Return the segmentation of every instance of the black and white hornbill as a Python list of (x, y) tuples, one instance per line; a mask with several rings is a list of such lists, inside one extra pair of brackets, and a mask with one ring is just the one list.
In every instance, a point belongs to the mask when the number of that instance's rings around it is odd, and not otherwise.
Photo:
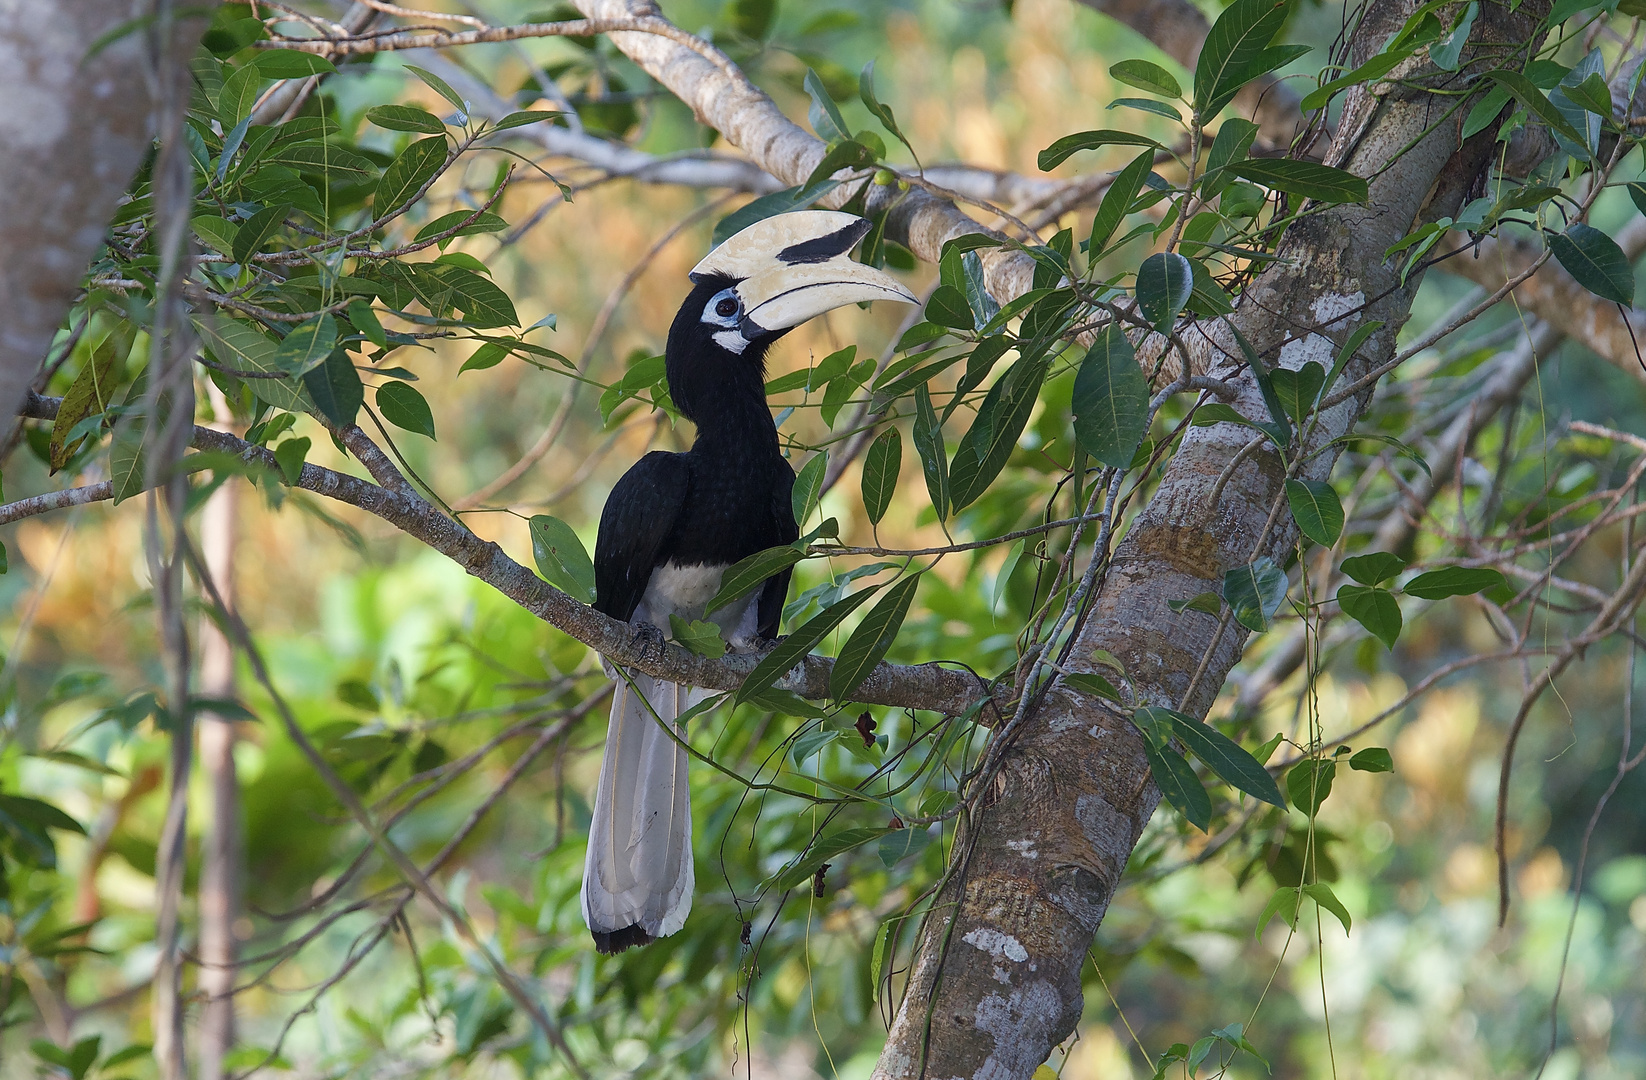
[[(687, 453), (650, 452), (621, 478), (604, 505), (595, 553), (596, 609), (649, 633), (670, 628), (670, 614), (699, 621), (727, 566), (758, 551), (798, 539), (790, 498), (795, 474), (782, 455), (764, 391), (764, 358), (772, 343), (800, 323), (845, 304), (879, 299), (915, 303), (915, 297), (887, 274), (848, 258), (870, 223), (851, 214), (811, 210), (769, 217), (729, 237), (690, 272), (695, 287), (676, 314), (666, 342), (666, 375), (670, 394), (680, 413), (696, 424), (696, 440)], [(692, 903), (693, 873), (687, 753), (662, 726), (674, 724), (706, 692), (631, 671), (618, 672), (589, 838), (582, 893), (583, 914), (600, 952), (611, 953), (673, 933), (683, 925)], [(732, 647), (746, 649), (777, 634), (790, 576), (786, 571), (769, 579), (749, 597), (708, 614)]]

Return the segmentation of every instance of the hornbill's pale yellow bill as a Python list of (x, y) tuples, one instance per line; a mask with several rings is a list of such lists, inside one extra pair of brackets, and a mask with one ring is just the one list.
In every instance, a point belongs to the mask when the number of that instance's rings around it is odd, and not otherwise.
[[(764, 392), (764, 353), (784, 332), (833, 308), (864, 300), (916, 301), (911, 293), (887, 274), (849, 259), (870, 224), (850, 214), (812, 210), (770, 217), (743, 229), (709, 254), (691, 273), (694, 285), (671, 325), (664, 359), (670, 394), (676, 408), (696, 425), (696, 439), (687, 453), (650, 452), (619, 480), (603, 508), (594, 560), (598, 610), (652, 635), (679, 620), (712, 620), (733, 649), (748, 650), (777, 635), (791, 572), (784, 569), (741, 600), (706, 612), (727, 567), (761, 550), (795, 542), (800, 533), (791, 508), (794, 471), (782, 451)], [(582, 894), (582, 911), (600, 952), (616, 952), (676, 932), (690, 911), (693, 886), (688, 761), (679, 721), (707, 692), (636, 672), (618, 670), (599, 784), (594, 802)]]

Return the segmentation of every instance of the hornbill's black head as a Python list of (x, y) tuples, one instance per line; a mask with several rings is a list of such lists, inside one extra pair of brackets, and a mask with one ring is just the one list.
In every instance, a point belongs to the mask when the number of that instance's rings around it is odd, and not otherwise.
[(695, 287), (678, 312), (669, 333), (666, 362), (671, 397), (684, 415), (699, 423), (708, 401), (753, 395), (764, 404), (764, 358), (768, 347), (791, 328), (827, 311), (850, 303), (883, 299), (916, 304), (916, 298), (890, 275), (850, 259), (849, 253), (871, 226), (868, 220), (835, 211), (807, 210), (773, 216), (751, 225), (724, 241), (690, 272)]

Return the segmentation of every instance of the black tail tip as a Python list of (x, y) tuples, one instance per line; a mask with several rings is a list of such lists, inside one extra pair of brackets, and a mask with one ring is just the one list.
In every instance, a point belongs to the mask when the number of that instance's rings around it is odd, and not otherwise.
[(629, 948), (645, 945), (655, 940), (654, 936), (648, 933), (638, 924), (633, 924), (610, 932), (590, 931), (598, 953), (609, 955), (619, 953)]

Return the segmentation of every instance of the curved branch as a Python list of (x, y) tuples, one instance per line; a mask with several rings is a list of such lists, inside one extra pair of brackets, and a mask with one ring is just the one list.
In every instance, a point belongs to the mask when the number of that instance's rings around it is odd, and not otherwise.
[[(762, 657), (761, 653), (731, 654), (719, 659), (706, 658), (673, 644), (654, 645), (637, 636), (634, 627), (609, 617), (559, 591), (507, 555), (498, 544), (482, 539), (417, 495), (358, 426), (340, 432), (347, 446), (382, 480), (397, 490), (305, 462), (295, 486), (367, 511), (442, 554), (531, 613), (616, 663), (670, 681), (717, 691), (735, 691)], [(905, 666), (882, 662), (853, 694), (853, 701), (958, 714), (986, 695), (988, 690), (975, 675), (930, 664)], [(226, 454), (270, 476), (282, 476), (273, 452), (217, 430), (196, 425), (190, 442), (195, 449)], [(0, 506), (0, 524), (56, 508), (113, 498), (111, 485), (95, 485), (55, 494), (59, 504), (49, 505), (52, 495)], [(808, 698), (826, 699), (833, 659), (810, 655), (774, 685)], [(30, 395), (21, 414), (36, 419), (55, 419), (61, 399)], [(28, 513), (20, 509), (27, 502), (38, 506)]]

